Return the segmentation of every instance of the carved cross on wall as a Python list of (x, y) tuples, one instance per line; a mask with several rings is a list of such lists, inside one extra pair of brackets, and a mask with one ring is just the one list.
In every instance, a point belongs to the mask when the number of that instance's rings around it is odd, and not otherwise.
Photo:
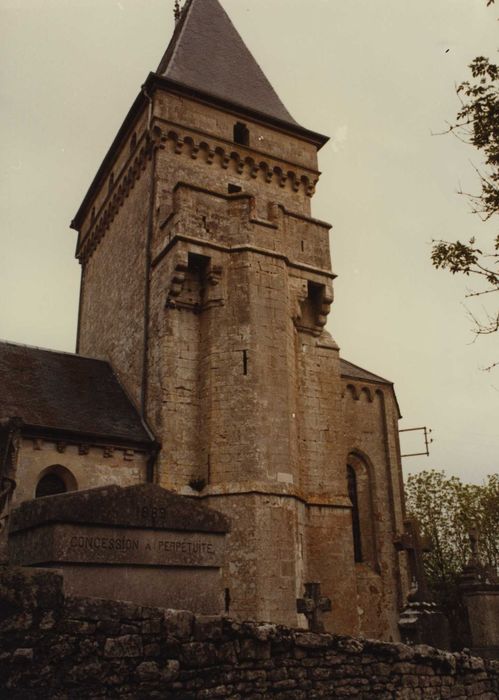
[(411, 578), (416, 584), (416, 590), (409, 595), (409, 601), (431, 601), (431, 595), (427, 583), (423, 565), (423, 553), (431, 550), (431, 542), (429, 538), (425, 537), (420, 534), (420, 526), (416, 519), (408, 519), (404, 521), (404, 533), (396, 538), (395, 545), (398, 551), (406, 550), (408, 554)]
[(330, 612), (332, 608), (330, 599), (321, 595), (320, 583), (305, 583), (305, 590), (303, 598), (297, 599), (297, 611), (305, 615), (307, 619), (309, 630), (313, 632), (320, 633), (325, 631), (324, 625), (321, 619), (322, 612)]

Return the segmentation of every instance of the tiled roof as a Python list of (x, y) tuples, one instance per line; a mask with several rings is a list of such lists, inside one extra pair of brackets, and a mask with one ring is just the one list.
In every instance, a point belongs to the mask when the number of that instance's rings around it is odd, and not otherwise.
[(0, 421), (14, 417), (20, 417), (25, 425), (52, 430), (59, 430), (98, 437), (106, 437), (145, 443), (153, 441), (141, 418), (107, 362), (73, 354), (53, 351), (0, 341)]
[(360, 380), (368, 381), (392, 385), (392, 382), (357, 366), (343, 359), (340, 359), (340, 372), (342, 376)]
[(296, 122), (289, 113), (240, 36), (218, 0), (187, 0), (170, 43), (157, 70), (157, 74), (194, 89), (296, 126)]

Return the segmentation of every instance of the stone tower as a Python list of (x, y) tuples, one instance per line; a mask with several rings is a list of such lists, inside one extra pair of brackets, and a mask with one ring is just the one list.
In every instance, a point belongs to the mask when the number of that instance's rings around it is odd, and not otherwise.
[[(295, 123), (216, 0), (187, 0), (159, 69), (149, 75), (106, 156), (74, 220), (73, 227), (79, 231), (77, 254), (82, 266), (82, 277), (77, 352), (110, 361), (163, 448), (148, 479), (187, 495), (199, 497), (231, 518), (230, 559), (225, 575), (229, 613), (235, 616), (303, 626), (305, 619), (295, 611), (305, 581), (319, 581), (334, 607), (324, 621), (330, 630), (384, 637), (396, 636), (396, 620), (402, 592), (399, 562), (392, 541), (403, 515), (397, 433), (398, 408), (390, 383), (341, 361), (338, 347), (324, 328), (333, 296), (328, 224), (312, 218), (310, 204), (318, 178), (317, 152), (328, 139)], [(365, 569), (360, 572), (355, 537), (363, 543)], [(361, 469), (362, 449), (371, 440), (373, 446)], [(356, 470), (355, 493), (346, 466)]]

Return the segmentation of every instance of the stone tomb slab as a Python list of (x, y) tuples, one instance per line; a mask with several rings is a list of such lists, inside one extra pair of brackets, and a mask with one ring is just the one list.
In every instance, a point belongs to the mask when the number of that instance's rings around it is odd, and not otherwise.
[(224, 560), (225, 538), (230, 526), (225, 516), (190, 499), (167, 491), (156, 485), (145, 484), (124, 488), (114, 486), (47, 497), (24, 503), (12, 513), (9, 537), (10, 562), (18, 565), (60, 568), (64, 575), (64, 586), (67, 594), (130, 601), (146, 605), (186, 609), (201, 613), (214, 614), (222, 612), (223, 600), (221, 569)]

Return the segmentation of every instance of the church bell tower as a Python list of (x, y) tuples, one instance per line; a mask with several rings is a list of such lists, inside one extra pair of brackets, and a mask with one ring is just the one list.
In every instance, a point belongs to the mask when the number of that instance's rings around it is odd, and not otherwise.
[(320, 581), (323, 593), (333, 600), (333, 613), (325, 616), (326, 628), (354, 634), (359, 631), (357, 604), (345, 605), (355, 585), (351, 508), (342, 449), (341, 384), (338, 347), (324, 328), (333, 297), (328, 224), (311, 217), (311, 201), (319, 175), (316, 155), (328, 138), (300, 126), (287, 111), (217, 0), (187, 0), (178, 18), (173, 36), (156, 72), (149, 75), (102, 164), (74, 220), (73, 227), (79, 231), (77, 255), (83, 266), (77, 352), (109, 360), (162, 447), (149, 480), (203, 501), (231, 517), (229, 562), (224, 573), (228, 611), (233, 616), (304, 626), (305, 620), (295, 607), (306, 581)]

